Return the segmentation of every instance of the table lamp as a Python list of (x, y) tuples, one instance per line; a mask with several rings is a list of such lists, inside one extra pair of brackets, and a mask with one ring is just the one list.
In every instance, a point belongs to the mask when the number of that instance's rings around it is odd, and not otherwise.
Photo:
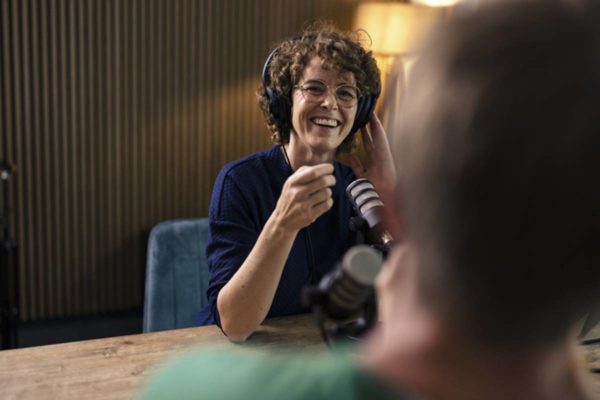
[[(418, 43), (433, 26), (443, 17), (447, 7), (433, 7), (425, 5), (402, 2), (368, 2), (359, 4), (354, 18), (354, 30), (365, 30), (371, 38), (370, 50), (372, 50), (381, 72), (382, 86), (382, 92), (376, 110), (386, 127), (387, 110), (398, 106), (402, 89), (415, 59)], [(392, 63), (396, 66), (391, 74)]]

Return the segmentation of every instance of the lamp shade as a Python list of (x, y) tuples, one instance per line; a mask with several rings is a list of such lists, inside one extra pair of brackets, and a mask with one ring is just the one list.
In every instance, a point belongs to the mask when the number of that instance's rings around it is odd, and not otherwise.
[(409, 54), (414, 51), (416, 45), (423, 35), (442, 15), (442, 9), (404, 3), (386, 3), (371, 2), (359, 4), (354, 23), (355, 29), (365, 29), (372, 39), (372, 45), (371, 49), (374, 53), (382, 55), (402, 55)]

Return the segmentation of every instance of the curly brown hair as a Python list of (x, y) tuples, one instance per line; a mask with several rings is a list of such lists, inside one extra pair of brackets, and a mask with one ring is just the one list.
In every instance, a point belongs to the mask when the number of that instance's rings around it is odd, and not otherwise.
[[(277, 48), (268, 67), (268, 75), (271, 89), (289, 103), (287, 110), (291, 110), (291, 96), (293, 87), (297, 84), (310, 60), (316, 55), (323, 60), (323, 69), (333, 68), (342, 72), (350, 72), (354, 75), (357, 86), (361, 93), (378, 93), (381, 87), (380, 72), (371, 51), (365, 50), (360, 43), (365, 31), (349, 32), (344, 32), (337, 29), (329, 22), (318, 22), (312, 24), (305, 29), (300, 36), (282, 42)], [(269, 108), (269, 100), (262, 84), (257, 93), (259, 105), (264, 114), (267, 126), (272, 133), (271, 137), (273, 142), (277, 144), (288, 144), (290, 137), (290, 132), (292, 128), (291, 117), (291, 112), (288, 112), (284, 119), (277, 124), (275, 119)], [(355, 132), (351, 132), (339, 147), (338, 152), (349, 153), (353, 151), (355, 146)]]

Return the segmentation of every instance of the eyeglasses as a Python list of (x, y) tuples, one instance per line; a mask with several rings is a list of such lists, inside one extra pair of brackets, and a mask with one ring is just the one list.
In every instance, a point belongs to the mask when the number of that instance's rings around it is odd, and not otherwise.
[[(295, 86), (295, 88), (299, 89), (306, 100), (312, 103), (319, 103), (323, 101), (328, 94), (330, 87), (319, 81), (311, 81), (307, 83)], [(360, 96), (360, 92), (358, 88), (352, 85), (344, 84), (334, 88), (334, 93), (337, 103), (342, 107), (352, 107), (357, 103)]]

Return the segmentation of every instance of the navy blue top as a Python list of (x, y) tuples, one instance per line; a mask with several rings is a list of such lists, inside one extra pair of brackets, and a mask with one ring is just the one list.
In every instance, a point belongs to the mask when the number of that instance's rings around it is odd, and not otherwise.
[[(220, 171), (213, 189), (209, 212), (209, 232), (206, 250), (210, 279), (207, 291), (208, 305), (199, 313), (200, 325), (220, 324), (216, 303), (218, 293), (243, 263), (255, 244), (266, 222), (274, 210), (285, 180), (293, 173), (282, 155), (279, 145), (228, 164)], [(302, 290), (304, 286), (318, 283), (325, 273), (333, 269), (349, 247), (357, 243), (357, 234), (349, 229), (349, 220), (354, 212), (344, 190), (355, 178), (351, 168), (334, 161), (336, 184), (332, 189), (333, 207), (308, 227), (301, 230), (294, 241), (267, 317), (289, 315), (308, 311), (302, 304)]]

